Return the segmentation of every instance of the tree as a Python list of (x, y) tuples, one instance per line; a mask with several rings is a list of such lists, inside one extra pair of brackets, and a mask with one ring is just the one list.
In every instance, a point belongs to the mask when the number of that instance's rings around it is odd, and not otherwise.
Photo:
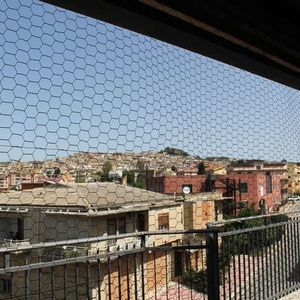
[(144, 162), (139, 160), (137, 163), (137, 167), (138, 173), (145, 173), (146, 169), (145, 167), (145, 163)]
[(101, 171), (98, 171), (94, 173), (93, 176), (93, 180), (96, 182), (100, 182), (101, 181), (102, 173)]
[(205, 166), (203, 162), (199, 162), (198, 166), (197, 167), (198, 171), (197, 174), (200, 175), (205, 175)]
[(107, 161), (103, 164), (101, 178), (101, 181), (109, 181), (109, 173), (112, 169), (112, 165), (111, 162)]
[(166, 147), (165, 149), (160, 151), (159, 153), (166, 153), (170, 155), (178, 156), (182, 156), (185, 157), (189, 156), (189, 154), (183, 150), (171, 147)]
[(173, 165), (171, 168), (171, 169), (173, 172), (177, 172), (177, 167)]
[(56, 167), (54, 171), (54, 176), (56, 177), (61, 174), (61, 169), (57, 167)]
[(47, 178), (48, 177), (51, 177), (52, 175), (52, 173), (49, 169), (46, 173)]
[(123, 171), (123, 174), (124, 176), (127, 175), (127, 184), (130, 186), (134, 186), (134, 182), (135, 176), (134, 171), (130, 170), (132, 171)]
[(134, 183), (134, 187), (141, 188), (141, 189), (145, 189), (146, 187), (146, 183), (143, 181), (136, 181), (138, 182)]
[(80, 174), (79, 173), (75, 180), (76, 183), (85, 183), (86, 181), (86, 177), (84, 175)]

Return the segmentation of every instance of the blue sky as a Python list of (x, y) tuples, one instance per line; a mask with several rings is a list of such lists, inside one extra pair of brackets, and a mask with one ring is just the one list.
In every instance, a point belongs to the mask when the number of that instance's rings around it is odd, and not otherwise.
[(174, 146), (199, 156), (223, 156), (277, 160), (286, 159), (294, 161), (300, 160), (300, 135), (299, 130), (300, 92), (211, 59), (141, 35), (34, 0), (0, 1), (0, 162), (12, 159), (36, 160), (59, 156), (64, 156), (77, 151), (98, 151), (103, 152), (160, 150), (167, 146)]

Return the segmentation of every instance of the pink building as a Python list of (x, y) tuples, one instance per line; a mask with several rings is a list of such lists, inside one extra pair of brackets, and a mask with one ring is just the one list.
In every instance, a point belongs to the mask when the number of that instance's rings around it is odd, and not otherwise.
[(266, 204), (265, 208), (270, 212), (276, 210), (286, 196), (287, 188), (287, 169), (285, 164), (279, 163), (266, 164), (260, 163), (260, 165), (252, 164), (234, 167), (229, 167), (227, 175), (215, 175), (212, 177), (205, 175), (186, 175), (150, 177), (147, 179), (148, 184), (147, 189), (166, 194), (182, 194), (185, 187), (189, 188), (190, 193), (199, 193), (212, 190), (221, 191), (224, 197), (235, 199), (237, 208), (242, 207), (240, 203), (242, 201), (243, 205), (254, 206), (257, 210), (263, 202)]
[(147, 188), (154, 191), (167, 194), (183, 194), (183, 187), (189, 187), (192, 193), (196, 193), (205, 192), (206, 175), (178, 175), (176, 176), (163, 176), (153, 177), (153, 179), (147, 182), (151, 182), (152, 186), (148, 186)]

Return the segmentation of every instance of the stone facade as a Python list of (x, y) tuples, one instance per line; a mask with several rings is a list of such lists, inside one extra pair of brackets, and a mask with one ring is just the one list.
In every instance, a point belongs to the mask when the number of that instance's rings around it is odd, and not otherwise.
[(289, 177), (288, 186), (288, 193), (289, 195), (300, 194), (300, 164), (298, 163), (289, 163), (288, 166), (288, 179)]

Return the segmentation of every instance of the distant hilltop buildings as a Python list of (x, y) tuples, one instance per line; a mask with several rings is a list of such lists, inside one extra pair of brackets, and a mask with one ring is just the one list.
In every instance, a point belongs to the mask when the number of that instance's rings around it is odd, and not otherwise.
[(225, 176), (229, 173), (250, 173), (258, 170), (262, 166), (272, 166), (273, 169), (280, 165), (285, 183), (284, 185), (285, 195), (290, 195), (300, 193), (300, 163), (276, 162), (265, 162), (261, 160), (239, 160), (226, 157), (211, 157), (203, 159), (197, 156), (193, 156), (182, 150), (174, 148), (168, 147), (159, 152), (151, 151), (137, 153), (129, 152), (103, 153), (82, 152), (76, 153), (66, 157), (62, 157), (40, 161), (33, 161), (29, 162), (15, 161), (0, 163), (0, 191), (4, 191), (14, 189), (19, 190), (25, 187), (42, 186), (43, 184), (60, 183), (82, 183), (100, 181), (113, 181), (119, 183), (122, 181), (122, 177), (126, 177), (128, 185), (144, 188), (152, 185), (149, 181), (153, 177), (159, 177), (190, 176), (210, 174)]

